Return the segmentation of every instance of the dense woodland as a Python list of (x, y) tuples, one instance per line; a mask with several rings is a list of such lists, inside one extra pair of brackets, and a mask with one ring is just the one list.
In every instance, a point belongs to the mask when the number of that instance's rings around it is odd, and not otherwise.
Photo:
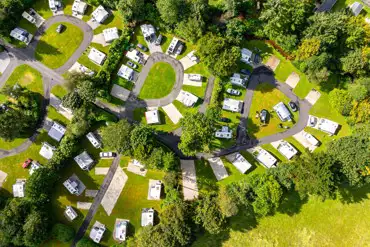
[[(162, 204), (159, 224), (153, 227), (146, 227), (135, 236), (127, 241), (127, 246), (186, 246), (192, 243), (198, 234), (208, 233), (216, 234), (228, 227), (228, 219), (242, 211), (248, 212), (254, 219), (273, 214), (290, 193), (297, 192), (302, 199), (312, 195), (321, 196), (323, 200), (341, 196), (347, 188), (360, 187), (370, 182), (368, 163), (370, 140), (369, 118), (370, 106), (370, 49), (368, 45), (370, 37), (370, 26), (360, 17), (355, 17), (346, 11), (320, 14), (314, 12), (315, 0), (222, 0), (217, 7), (210, 6), (207, 0), (104, 0), (100, 1), (90, 0), (90, 4), (99, 4), (119, 10), (128, 27), (119, 39), (112, 43), (108, 58), (100, 72), (94, 77), (71, 74), (68, 79), (69, 92), (63, 99), (63, 104), (74, 110), (74, 117), (63, 140), (46, 168), (37, 170), (27, 181), (26, 198), (14, 199), (0, 198), (1, 213), (0, 218), (0, 246), (37, 246), (52, 235), (62, 242), (69, 242), (75, 233), (67, 226), (55, 223), (50, 212), (50, 200), (53, 186), (58, 180), (57, 172), (64, 167), (79, 150), (78, 142), (99, 120), (112, 123), (102, 129), (103, 142), (106, 146), (144, 162), (149, 168), (165, 170), (167, 175), (164, 180), (166, 197)], [(308, 77), (311, 82), (330, 92), (330, 102), (348, 121), (353, 128), (353, 134), (331, 142), (326, 152), (305, 154), (289, 163), (221, 188), (217, 191), (201, 194), (199, 200), (192, 202), (183, 202), (178, 181), (178, 158), (157, 140), (153, 129), (144, 125), (135, 125), (123, 120), (116, 122), (115, 118), (96, 107), (93, 103), (96, 97), (110, 97), (111, 76), (129, 42), (130, 28), (143, 21), (148, 21), (197, 45), (197, 54), (211, 72), (221, 78), (226, 77), (236, 69), (240, 54), (241, 42), (248, 37), (272, 40)], [(186, 155), (192, 156), (199, 152), (210, 152), (209, 141), (213, 133), (215, 121), (220, 115), (219, 97), (223, 89), (221, 84), (216, 84), (211, 104), (206, 114), (197, 113), (185, 115), (181, 122), (183, 131), (179, 148)], [(16, 26), (23, 10), (31, 6), (32, 1), (16, 0), (0, 1), (0, 35), (7, 36), (10, 30)], [(23, 92), (24, 100), (17, 100), (17, 106), (9, 105), (10, 113), (1, 112), (0, 121), (15, 121), (6, 114), (12, 113), (30, 122), (26, 117), (32, 117), (35, 124), (40, 115), (23, 116), (16, 109), (23, 107), (37, 107), (29, 103), (28, 92)], [(3, 138), (13, 139), (34, 126), (20, 126), (16, 134), (5, 125), (1, 124)], [(89, 239), (83, 238), (77, 246), (96, 246)]]

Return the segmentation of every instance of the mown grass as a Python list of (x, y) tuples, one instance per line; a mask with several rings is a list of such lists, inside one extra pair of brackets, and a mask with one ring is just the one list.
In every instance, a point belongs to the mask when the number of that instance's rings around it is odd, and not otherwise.
[(132, 237), (141, 227), (141, 212), (142, 208), (155, 208), (157, 216), (161, 209), (160, 207), (161, 201), (147, 200), (149, 179), (157, 179), (162, 180), (165, 173), (161, 171), (149, 170), (147, 173), (146, 177), (139, 176), (126, 170), (129, 159), (128, 157), (124, 157), (121, 162), (121, 166), (128, 177), (128, 179), (114, 208), (110, 216), (107, 215), (104, 209), (100, 206), (98, 211), (91, 223), (86, 234), (88, 235), (93, 224), (97, 221), (104, 223), (107, 229), (102, 240), (101, 245), (106, 246), (112, 246), (115, 242), (113, 238), (114, 224), (117, 218), (130, 220), (127, 237)]
[[(367, 233), (370, 226), (370, 217), (366, 210), (370, 205), (370, 189), (368, 185), (367, 187), (351, 190), (347, 198), (340, 197), (334, 200), (328, 200), (324, 201), (320, 198), (316, 197), (311, 197), (306, 201), (302, 201), (296, 193), (288, 194), (275, 215), (259, 219), (255, 219), (245, 210), (241, 210), (239, 214), (230, 219), (230, 228), (219, 234), (215, 235), (206, 234), (199, 235), (192, 247), (209, 246), (223, 246), (227, 247), (236, 246), (328, 246), (366, 246), (370, 239)], [(344, 202), (349, 199), (353, 199), (353, 202)]]
[(56, 85), (51, 89), (51, 93), (55, 95), (57, 97), (61, 99), (68, 93), (67, 89), (62, 85)]
[(149, 72), (149, 73), (139, 94), (139, 98), (144, 99), (156, 99), (161, 98), (167, 95), (171, 92), (176, 80), (176, 74), (174, 70), (170, 64), (163, 62), (159, 62), (154, 64)]
[[(35, 51), (35, 55), (36, 59), (40, 61), (49, 67), (54, 69), (60, 67), (72, 56), (75, 51), (80, 45), (83, 39), (83, 32), (78, 27), (68, 23), (56, 23), (50, 26), (43, 35), (40, 40), (37, 46)], [(56, 30), (57, 26), (61, 24), (65, 25), (66, 27), (62, 33), (57, 33)]]
[[(259, 138), (277, 133), (285, 131), (286, 130), (277, 126), (281, 123), (285, 126), (292, 127), (294, 123), (298, 121), (299, 116), (297, 112), (291, 112), (293, 117), (293, 122), (282, 122), (281, 121), (275, 112), (271, 112), (273, 108), (277, 103), (281, 102), (285, 103), (286, 106), (289, 110), (287, 103), (291, 100), (272, 85), (268, 83), (260, 83), (257, 87), (254, 93), (251, 107), (250, 112), (248, 118), (248, 133), (255, 138)], [(262, 125), (259, 118), (256, 118), (256, 111), (260, 112), (262, 109), (266, 109), (269, 113), (268, 121), (266, 125)]]
[[(42, 76), (40, 72), (33, 68), (27, 65), (21, 65), (16, 68), (8, 79), (5, 85), (14, 86), (17, 82), (20, 86), (24, 87), (33, 92), (43, 95), (43, 85)], [(0, 149), (9, 150), (18, 146), (24, 142), (28, 138), (17, 138), (12, 141), (6, 141), (0, 138)], [(6, 96), (0, 93), (0, 102), (6, 101)]]
[[(158, 111), (161, 123), (159, 124), (151, 124), (151, 128), (152, 126), (156, 131), (170, 132), (180, 127), (180, 124), (174, 124), (161, 107), (160, 109), (159, 107)], [(139, 122), (142, 123), (147, 123), (145, 116), (145, 112), (148, 110), (145, 108), (136, 108), (134, 111), (134, 120)]]

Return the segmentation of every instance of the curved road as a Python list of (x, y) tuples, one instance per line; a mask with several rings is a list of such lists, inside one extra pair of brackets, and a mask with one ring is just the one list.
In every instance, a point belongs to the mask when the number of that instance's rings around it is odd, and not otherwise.
[[(286, 84), (276, 81), (272, 72), (264, 66), (260, 66), (253, 71), (247, 88), (247, 92), (244, 101), (244, 108), (238, 129), (237, 144), (230, 148), (214, 152), (213, 154), (199, 154), (198, 157), (203, 157), (220, 156), (235, 152), (263, 144), (279, 140), (293, 135), (299, 132), (305, 128), (308, 118), (308, 113), (312, 105), (305, 100), (301, 100), (293, 93), (291, 88)], [(61, 84), (65, 81), (61, 75), (71, 67), (88, 47), (93, 37), (93, 33), (91, 27), (83, 21), (75, 17), (64, 15), (50, 17), (40, 28), (35, 35), (34, 39), (27, 48), (23, 49), (13, 47), (0, 41), (6, 48), (10, 57), (10, 64), (0, 78), (0, 88), (2, 87), (16, 67), (22, 64), (26, 64), (38, 70), (42, 75), (44, 83), (44, 99), (43, 110), (47, 106), (51, 88), (56, 84)], [(113, 112), (121, 118), (126, 117), (132, 118), (133, 110), (138, 107), (157, 107), (167, 105), (173, 102), (179, 94), (183, 83), (184, 69), (181, 63), (177, 60), (165, 54), (156, 52), (149, 57), (136, 83), (132, 94), (124, 107), (119, 107)], [(257, 86), (261, 82), (267, 82), (274, 85), (289, 98), (298, 103), (300, 110), (300, 117), (296, 125), (284, 132), (265, 137), (257, 140), (249, 139), (246, 134), (247, 126), (247, 121), (254, 92)], [(84, 39), (79, 47), (64, 65), (54, 70), (47, 67), (35, 59), (35, 49), (44, 31), (52, 25), (59, 22), (67, 22), (77, 26), (84, 32)], [(170, 94), (160, 99), (138, 100), (137, 97), (144, 82), (153, 64), (160, 61), (167, 62), (176, 70), (176, 82)], [(114, 172), (119, 163), (116, 158), (110, 169), (109, 174), (104, 180), (100, 191), (88, 213), (86, 218), (81, 226), (75, 239), (73, 245), (83, 236), (89, 224), (96, 212), (102, 198), (113, 177)], [(159, 139), (176, 152), (180, 157), (185, 158), (177, 148), (180, 130), (176, 130), (175, 132), (164, 135), (159, 135)], [(18, 147), (8, 151), (0, 149), (0, 158), (2, 158), (20, 153), (28, 148), (36, 138), (38, 133), (35, 133), (31, 138)], [(212, 93), (214, 78), (211, 77), (207, 86), (205, 99), (200, 111), (205, 112)], [(102, 103), (100, 106), (105, 107)]]

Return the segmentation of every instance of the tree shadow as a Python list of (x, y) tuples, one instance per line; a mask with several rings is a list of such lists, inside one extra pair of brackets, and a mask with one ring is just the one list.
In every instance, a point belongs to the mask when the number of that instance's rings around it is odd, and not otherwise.
[(62, 53), (57, 48), (42, 40), (39, 40), (37, 46), (38, 49), (35, 49), (35, 58), (37, 59), (41, 59), (40, 55), (44, 54), (51, 55), (58, 55)]
[(368, 184), (363, 186), (358, 188), (358, 187), (343, 186), (339, 188), (338, 189), (338, 193), (337, 197), (343, 204), (356, 203), (362, 202), (365, 199), (369, 199), (368, 195), (370, 192), (370, 184)]
[(278, 209), (277, 210), (278, 212), (292, 216), (299, 213), (300, 212), (302, 207), (308, 200), (308, 198), (306, 197), (302, 199), (296, 191), (291, 191), (286, 193), (285, 193), (280, 205)]
[(255, 133), (258, 133), (260, 130), (260, 126), (255, 124), (251, 118), (249, 116), (247, 119), (247, 126), (246, 130), (247, 134), (249, 137), (250, 138), (257, 139), (257, 136), (256, 138)]

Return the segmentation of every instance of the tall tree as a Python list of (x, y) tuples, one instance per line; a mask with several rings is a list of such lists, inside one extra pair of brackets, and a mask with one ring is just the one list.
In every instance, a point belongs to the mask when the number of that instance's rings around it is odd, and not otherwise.
[(271, 39), (275, 41), (287, 51), (293, 51), (296, 47), (299, 41), (301, 35), (301, 31), (307, 24), (307, 18), (312, 14), (312, 10), (314, 6), (314, 1), (308, 0), (303, 1), (301, 0), (267, 0), (262, 11), (260, 18), (264, 23), (264, 33)]
[(145, 17), (145, 0), (120, 0), (118, 4), (117, 3), (117, 8), (121, 14), (122, 18), (125, 23), (130, 23), (136, 21), (140, 21), (144, 19)]
[(167, 24), (170, 26), (172, 26), (179, 22), (182, 18), (184, 14), (185, 5), (185, 1), (183, 0), (157, 0), (156, 5), (159, 12), (162, 20)]
[(117, 150), (119, 152), (123, 154), (130, 154), (131, 147), (130, 140), (132, 128), (131, 124), (126, 120), (124, 119), (116, 123), (111, 124), (107, 126), (102, 129), (101, 134), (103, 141), (104, 146), (113, 150)]
[(47, 239), (49, 231), (50, 221), (49, 217), (46, 213), (35, 210), (33, 210), (27, 217), (23, 226), (24, 234), (24, 244), (31, 247), (35, 246), (39, 246), (43, 241)]
[(217, 36), (214, 34), (208, 33), (201, 38), (198, 43), (197, 55), (199, 56), (201, 61), (214, 73), (219, 76), (227, 76), (237, 69), (237, 63), (240, 59), (240, 48), (236, 47), (225, 38)]
[(179, 148), (185, 155), (192, 156), (198, 152), (202, 152), (204, 151), (208, 152), (210, 149), (210, 140), (213, 138), (214, 130), (213, 126), (214, 122), (201, 113), (189, 113), (188, 111), (180, 121), (182, 129), (182, 134), (180, 140)]
[(217, 234), (221, 231), (223, 226), (225, 223), (224, 217), (220, 210), (220, 209), (217, 203), (217, 193), (209, 193), (207, 194), (203, 194), (200, 199), (198, 199), (196, 208), (195, 213), (195, 219), (196, 223), (202, 225), (205, 230), (212, 234)]

